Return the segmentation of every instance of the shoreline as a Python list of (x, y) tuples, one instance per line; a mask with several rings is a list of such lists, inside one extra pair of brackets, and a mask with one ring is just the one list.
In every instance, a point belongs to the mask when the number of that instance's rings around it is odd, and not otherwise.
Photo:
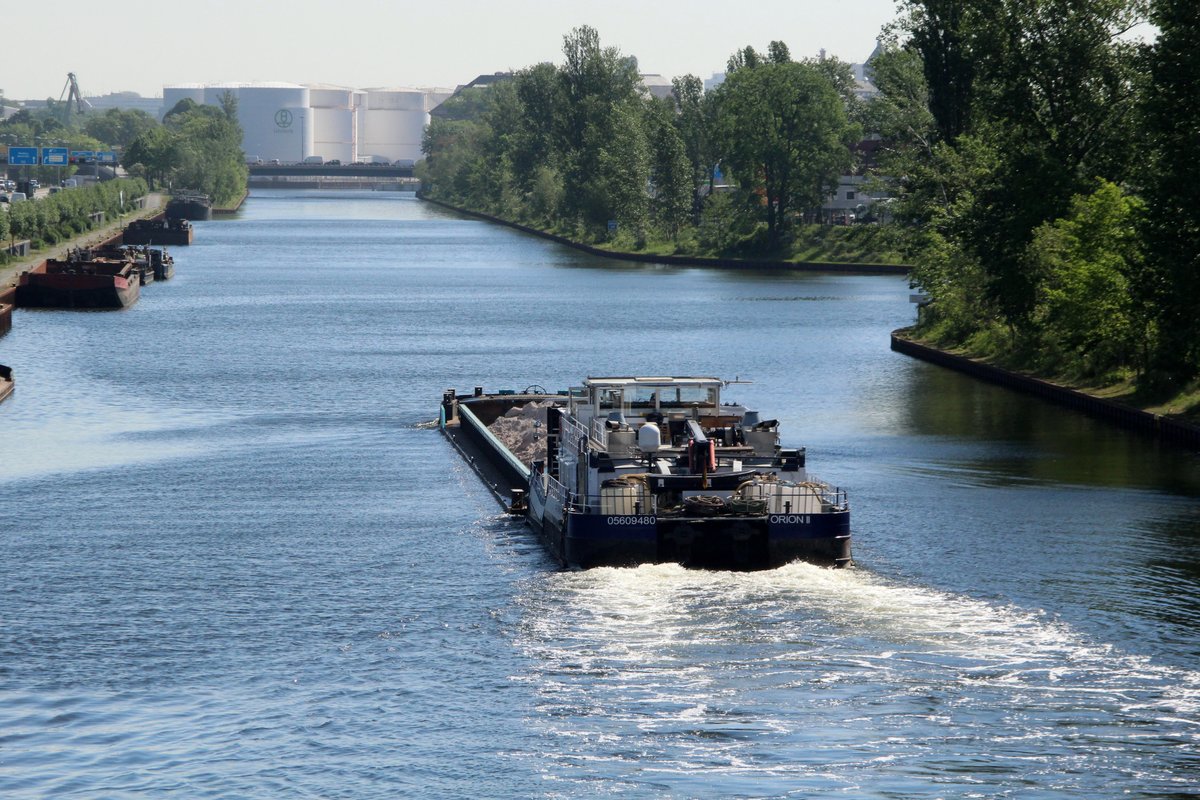
[(1151, 412), (1037, 378), (1015, 372), (974, 359), (935, 348), (910, 339), (907, 335), (911, 328), (901, 328), (891, 333), (891, 349), (902, 354), (963, 373), (988, 382), (1048, 400), (1056, 404), (1152, 437), (1157, 440), (1194, 450), (1200, 450), (1200, 427), (1181, 419)]
[(594, 256), (618, 260), (671, 265), (746, 270), (777, 270), (872, 275), (884, 274), (907, 275), (910, 268), (904, 265), (888, 264), (861, 264), (845, 262), (800, 262), (772, 260), (733, 259), (699, 256), (662, 255), (605, 250), (538, 229), (488, 214), (464, 209), (442, 201), (430, 198), (418, 192), (419, 199), (466, 216), (494, 223), (561, 244)]
[(63, 257), (68, 250), (78, 247), (96, 246), (119, 235), (127, 224), (133, 219), (148, 218), (161, 214), (165, 206), (166, 196), (153, 192), (146, 196), (146, 204), (144, 208), (132, 213), (123, 215), (100, 227), (90, 230), (70, 239), (39, 251), (25, 258), (0, 266), (0, 294), (4, 293), (8, 288), (15, 285), (19, 274), (49, 259)]

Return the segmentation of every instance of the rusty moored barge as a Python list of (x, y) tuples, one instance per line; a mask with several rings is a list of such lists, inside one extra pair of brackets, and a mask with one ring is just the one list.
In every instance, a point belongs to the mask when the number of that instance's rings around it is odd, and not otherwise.
[(20, 274), (16, 290), (17, 306), (24, 308), (119, 309), (134, 305), (140, 296), (141, 275), (135, 262), (131, 258), (119, 259), (92, 258), (73, 251), (66, 260), (50, 259)]

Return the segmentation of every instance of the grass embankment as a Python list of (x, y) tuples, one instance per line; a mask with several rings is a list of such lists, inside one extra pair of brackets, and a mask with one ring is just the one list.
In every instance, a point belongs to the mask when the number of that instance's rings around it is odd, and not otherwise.
[(939, 350), (1090, 395), (1154, 414), (1170, 417), (1195, 425), (1200, 425), (1200, 381), (1194, 382), (1180, 391), (1170, 393), (1149, 391), (1137, 385), (1136, 376), (1129, 374), (1094, 376), (1068, 375), (1031, 367), (1030, 362), (1036, 359), (1037, 354), (1024, 353), (1016, 348), (1007, 348), (994, 339), (982, 337), (963, 343), (956, 342), (935, 329), (918, 326), (898, 332), (910, 340)]
[[(814, 225), (796, 225), (784, 241), (776, 248), (769, 248), (754, 236), (747, 236), (721, 249), (704, 245), (693, 236), (685, 235), (676, 241), (647, 241), (639, 244), (631, 236), (619, 235), (608, 241), (582, 242), (597, 248), (615, 253), (636, 253), (654, 255), (695, 257), (734, 260), (806, 263), (869, 264), (904, 265), (902, 232), (894, 226), (879, 224), (837, 225)], [(571, 230), (550, 230), (556, 234), (577, 241)]]

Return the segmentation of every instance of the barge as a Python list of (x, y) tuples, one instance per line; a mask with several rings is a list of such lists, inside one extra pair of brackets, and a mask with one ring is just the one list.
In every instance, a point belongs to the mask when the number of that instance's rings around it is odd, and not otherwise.
[(206, 195), (190, 192), (186, 192), (171, 197), (164, 212), (168, 220), (180, 220), (205, 221), (212, 219), (212, 206), (211, 199)]
[(172, 220), (163, 217), (155, 219), (132, 220), (123, 231), (122, 240), (125, 245), (168, 245), (173, 246), (190, 245), (193, 240), (193, 228), (188, 220), (180, 219)]
[(747, 570), (772, 568), (798, 560), (838, 567), (851, 565), (850, 508), (845, 492), (807, 473), (805, 449), (781, 447), (778, 422), (720, 397), (727, 383), (714, 377), (611, 377), (585, 379), (582, 386), (554, 395), (534, 386), (524, 391), (460, 396), (455, 389), (444, 392), (439, 427), (511, 512), (524, 517), (551, 555), (566, 567), (582, 568), (675, 562), (691, 567)]
[(168, 280), (174, 276), (174, 259), (165, 249), (146, 245), (118, 245), (108, 244), (81, 251), (86, 257), (94, 258), (121, 259), (131, 258), (135, 262), (142, 277), (142, 286), (157, 280)]
[(12, 394), (15, 384), (13, 376), (13, 372), (10, 367), (0, 364), (0, 402), (4, 401), (8, 396)]
[(17, 306), (24, 308), (121, 309), (133, 305), (140, 297), (141, 275), (135, 262), (129, 258), (122, 259), (92, 258), (77, 251), (69, 254), (67, 260), (50, 259), (20, 274), (16, 290)]

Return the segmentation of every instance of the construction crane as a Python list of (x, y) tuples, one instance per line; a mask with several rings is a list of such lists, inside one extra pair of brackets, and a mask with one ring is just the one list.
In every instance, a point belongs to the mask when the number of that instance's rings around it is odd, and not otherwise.
[(75, 73), (68, 71), (67, 80), (60, 95), (60, 104), (64, 96), (68, 99), (65, 111), (65, 116), (69, 119), (71, 111), (71, 104), (74, 102), (77, 113), (81, 115), (85, 112), (85, 108), (90, 108), (91, 104), (83, 98), (78, 85)]

